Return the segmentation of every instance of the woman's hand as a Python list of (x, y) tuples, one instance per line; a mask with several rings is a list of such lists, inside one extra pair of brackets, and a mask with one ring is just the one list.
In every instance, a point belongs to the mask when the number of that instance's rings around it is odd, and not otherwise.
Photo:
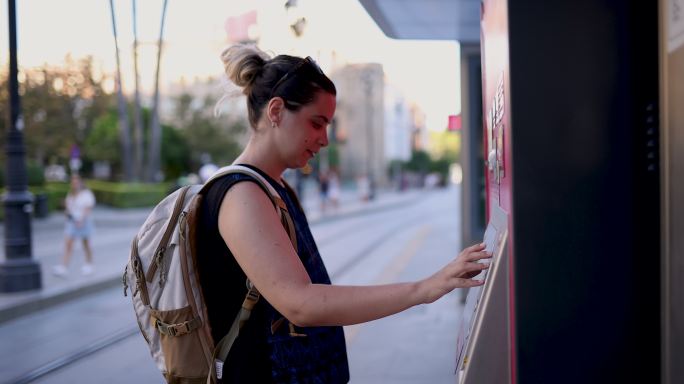
[(480, 263), (477, 261), (492, 257), (491, 253), (484, 251), (486, 245), (482, 244), (477, 244), (464, 249), (455, 259), (435, 274), (419, 283), (424, 298), (424, 303), (431, 303), (435, 301), (456, 288), (465, 288), (478, 286), (484, 284), (484, 280), (471, 280), (482, 271), (489, 268), (489, 263)]

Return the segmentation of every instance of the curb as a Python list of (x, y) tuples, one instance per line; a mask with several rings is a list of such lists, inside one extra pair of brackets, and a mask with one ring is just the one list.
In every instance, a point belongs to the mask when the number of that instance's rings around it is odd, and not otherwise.
[(60, 291), (47, 293), (39, 291), (33, 292), (37, 295), (43, 295), (45, 296), (36, 298), (30, 297), (14, 305), (9, 306), (0, 310), (0, 324), (17, 318), (73, 300), (87, 295), (96, 293), (115, 286), (121, 283), (121, 276), (108, 277), (74, 288), (74, 287), (62, 289)]

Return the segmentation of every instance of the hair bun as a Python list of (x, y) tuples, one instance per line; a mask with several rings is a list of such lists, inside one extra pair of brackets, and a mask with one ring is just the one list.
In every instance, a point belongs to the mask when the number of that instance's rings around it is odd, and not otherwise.
[(238, 86), (244, 88), (243, 93), (247, 94), (256, 77), (263, 69), (266, 63), (270, 58), (266, 53), (262, 51), (254, 45), (240, 44), (228, 47), (221, 53), (221, 60), (223, 61), (225, 72), (229, 79)]

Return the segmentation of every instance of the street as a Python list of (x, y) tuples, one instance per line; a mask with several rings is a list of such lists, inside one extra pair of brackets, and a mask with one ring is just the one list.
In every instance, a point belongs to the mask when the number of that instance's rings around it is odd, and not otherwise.
[[(152, 362), (146, 345), (135, 324), (130, 298), (124, 297), (122, 287), (117, 286), (0, 324), (0, 362), (1, 382), (70, 383), (162, 383), (163, 379)], [(411, 281), (426, 277), (457, 255), (461, 247), (459, 243), (459, 186), (422, 192), (419, 199), (387, 208), (330, 220), (315, 221), (312, 225), (312, 231), (334, 283), (349, 285), (381, 284), (399, 281)], [(361, 325), (345, 327), (352, 383), (454, 383), (456, 333), (461, 309), (458, 292), (453, 292), (435, 303), (415, 307), (397, 315)], [(131, 236), (137, 228), (136, 219), (127, 224), (98, 229), (96, 254), (99, 274), (111, 263), (123, 266), (128, 256)], [(34, 239), (35, 248), (61, 246), (61, 237), (45, 239)], [(74, 261), (83, 257), (78, 249)], [(84, 279), (73, 272), (73, 279)]]

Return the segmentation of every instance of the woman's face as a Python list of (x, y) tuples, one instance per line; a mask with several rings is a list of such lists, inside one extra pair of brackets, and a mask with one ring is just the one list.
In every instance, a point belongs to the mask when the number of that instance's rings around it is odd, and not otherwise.
[(315, 99), (295, 112), (285, 109), (278, 127), (276, 139), (281, 149), (281, 155), (287, 164), (288, 168), (301, 168), (323, 148), (328, 145), (327, 128), (334, 116), (336, 105), (336, 99), (334, 95), (324, 91), (319, 91)]

